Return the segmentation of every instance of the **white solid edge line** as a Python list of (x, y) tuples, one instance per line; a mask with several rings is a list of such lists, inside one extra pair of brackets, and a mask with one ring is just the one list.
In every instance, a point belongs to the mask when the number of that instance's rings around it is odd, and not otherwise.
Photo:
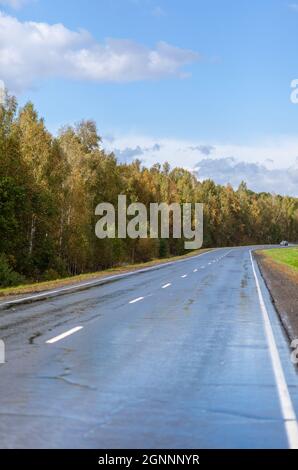
[(264, 323), (264, 327), (270, 354), (276, 384), (284, 422), (284, 424), (288, 440), (290, 449), (298, 449), (298, 426), (297, 419), (286, 381), (281, 362), (273, 331), (268, 312), (266, 308), (260, 285), (252, 256), (252, 250), (250, 250), (250, 256), (258, 294)]
[(224, 250), (224, 248), (215, 248), (217, 249), (210, 250), (195, 256), (162, 264), (159, 264), (155, 266), (121, 274), (117, 275), (110, 276), (100, 279), (66, 287), (58, 289), (51, 291), (47, 291), (37, 294), (6, 302), (0, 303), (0, 308), (2, 307), (14, 305), (22, 303), (22, 302), (40, 298), (45, 298), (54, 294), (58, 294), (64, 292), (70, 292), (74, 290), (86, 287), (90, 287), (94, 285), (94, 287), (98, 286), (108, 281), (113, 280), (124, 278), (140, 273), (144, 273), (161, 268), (188, 261), (195, 259), (215, 251)]
[(162, 285), (162, 289), (165, 289), (171, 286), (173, 284), (169, 283), (167, 284), (163, 286)]
[(71, 335), (72, 335), (77, 332), (83, 329), (83, 327), (81, 326), (74, 328), (62, 334), (51, 339), (45, 342), (48, 344), (53, 344)]
[(138, 302), (145, 299), (143, 298), (145, 297), (140, 297), (138, 298), (137, 298), (129, 302), (129, 304), (133, 304)]

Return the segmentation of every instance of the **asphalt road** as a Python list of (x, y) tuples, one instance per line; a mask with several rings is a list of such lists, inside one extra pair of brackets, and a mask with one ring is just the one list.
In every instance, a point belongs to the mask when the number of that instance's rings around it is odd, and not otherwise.
[(155, 270), (125, 278), (112, 283), (26, 305), (17, 305), (0, 311), (0, 337), (6, 342), (6, 363), (0, 367), (0, 448), (8, 448), (281, 448), (298, 447), (297, 415), (298, 411), (298, 377), (290, 359), (291, 350), (256, 265), (252, 263), (249, 247), (218, 250)]

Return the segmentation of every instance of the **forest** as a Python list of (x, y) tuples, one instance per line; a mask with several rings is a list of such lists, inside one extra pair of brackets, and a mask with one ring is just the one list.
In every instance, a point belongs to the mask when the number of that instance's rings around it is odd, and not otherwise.
[(100, 136), (95, 123), (87, 120), (61, 128), (57, 136), (51, 135), (32, 103), (19, 108), (15, 97), (7, 94), (0, 108), (0, 286), (5, 287), (27, 282), (49, 280), (82, 273), (98, 271), (117, 266), (177, 255), (185, 253), (183, 240), (173, 239), (113, 239), (99, 240), (95, 235), (95, 207), (102, 202), (109, 202), (116, 206), (119, 194), (127, 195), (128, 203), (141, 202), (149, 207), (150, 203), (204, 203), (204, 247), (213, 247), (278, 243), (283, 239), (298, 241), (298, 199), (274, 194), (252, 192), (244, 182), (236, 189), (215, 184), (212, 180), (200, 181), (199, 176), (182, 168), (172, 168), (167, 163), (146, 168), (139, 160), (124, 164), (103, 149)]

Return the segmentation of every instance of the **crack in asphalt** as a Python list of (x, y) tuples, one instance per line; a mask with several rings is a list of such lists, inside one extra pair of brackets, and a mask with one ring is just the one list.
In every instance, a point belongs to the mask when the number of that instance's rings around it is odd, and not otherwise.
[(73, 386), (78, 387), (83, 389), (87, 389), (93, 391), (99, 390), (95, 387), (85, 384), (79, 382), (75, 382), (71, 380), (67, 379), (67, 377), (63, 375), (59, 375), (61, 376), (39, 376), (35, 377), (36, 379), (47, 380), (57, 380), (62, 381), (67, 384)]

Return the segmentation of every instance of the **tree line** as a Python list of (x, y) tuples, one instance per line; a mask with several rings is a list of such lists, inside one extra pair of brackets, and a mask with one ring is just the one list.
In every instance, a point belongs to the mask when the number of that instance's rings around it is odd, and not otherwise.
[(225, 186), (217, 185), (211, 180), (200, 182), (196, 175), (182, 168), (170, 168), (169, 164), (156, 164), (149, 168), (144, 167), (139, 160), (126, 164), (119, 162), (113, 153), (107, 153), (102, 147), (96, 124), (92, 121), (83, 121), (73, 126), (62, 127), (57, 136), (51, 135), (31, 102), (19, 109), (15, 97), (7, 95), (0, 107), (0, 286), (7, 286), (29, 281), (46, 280), (87, 272), (102, 270), (111, 267), (184, 253), (184, 241), (177, 239), (114, 239), (98, 240), (95, 235), (95, 207), (102, 202), (110, 202), (116, 206), (119, 194), (126, 194), (128, 203), (141, 202), (149, 208), (150, 203), (204, 203), (204, 247), (276, 243), (283, 239), (298, 240), (298, 199), (265, 193), (253, 193), (243, 182), (236, 191), (229, 185)]

